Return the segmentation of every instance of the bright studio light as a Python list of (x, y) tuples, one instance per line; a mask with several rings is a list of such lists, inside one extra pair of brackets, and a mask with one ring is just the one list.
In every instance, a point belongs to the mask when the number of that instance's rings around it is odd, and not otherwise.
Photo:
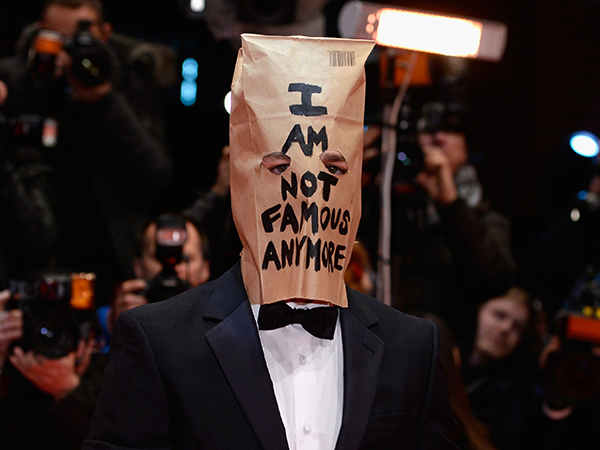
[(339, 15), (338, 24), (341, 36), (349, 38), (374, 39), (379, 45), (423, 52), (441, 54), (449, 56), (475, 58), (496, 61), (502, 58), (506, 42), (507, 25), (501, 23), (439, 14), (419, 10), (393, 8), (387, 5), (375, 4), (356, 1), (350, 1), (344, 5)]
[[(446, 17), (388, 9), (381, 9), (376, 17), (372, 17), (373, 21), (379, 20), (376, 36), (377, 43), (384, 46), (395, 46), (397, 42), (404, 48), (420, 51), (427, 51), (447, 55), (476, 57), (478, 49), (482, 26), (478, 22), (463, 20), (457, 20)], [(426, 31), (429, 27), (433, 27), (437, 30), (436, 34), (431, 34)], [(439, 39), (440, 35), (452, 36), (452, 39)]]
[(190, 0), (189, 6), (191, 11), (194, 13), (200, 13), (204, 11), (205, 9), (205, 0)]
[(572, 134), (569, 142), (570, 146), (573, 151), (581, 156), (585, 157), (590, 158), (596, 157), (599, 153), (600, 148), (599, 144), (599, 140), (597, 136), (591, 132), (583, 131), (579, 131)]

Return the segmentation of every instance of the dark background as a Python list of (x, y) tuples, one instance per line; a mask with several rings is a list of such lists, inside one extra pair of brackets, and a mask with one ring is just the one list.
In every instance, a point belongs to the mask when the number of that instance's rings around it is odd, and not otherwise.
[[(421, 1), (391, 2), (403, 6), (503, 22), (508, 25), (508, 42), (503, 59), (497, 63), (473, 60), (469, 62), (470, 79), (469, 90), (473, 120), (472, 150), (481, 156), (479, 169), (485, 189), (495, 203), (513, 222), (515, 246), (526, 254), (531, 234), (537, 225), (540, 195), (547, 197), (565, 197), (581, 179), (581, 174), (575, 170), (565, 145), (569, 134), (589, 125), (600, 89), (600, 1), (586, 0), (561, 1), (557, 0), (507, 0), (500, 2), (486, 2), (471, 0), (443, 1)], [(235, 55), (228, 43), (215, 41), (203, 21), (188, 19), (179, 0), (105, 0), (107, 18), (116, 30), (125, 34), (171, 45), (177, 50), (180, 61), (191, 55), (200, 62), (198, 101), (191, 107), (180, 106), (176, 87), (169, 97), (169, 128), (171, 150), (177, 164), (172, 203), (175, 207), (188, 205), (198, 189), (206, 189), (211, 185), (220, 151), (227, 142), (228, 118), (222, 105), (223, 97), (229, 89)], [(0, 8), (0, 57), (11, 53), (15, 40), (23, 26), (38, 17), (40, 1), (6, 2)], [(336, 36), (336, 16), (344, 0), (334, 0), (326, 7), (329, 35)]]

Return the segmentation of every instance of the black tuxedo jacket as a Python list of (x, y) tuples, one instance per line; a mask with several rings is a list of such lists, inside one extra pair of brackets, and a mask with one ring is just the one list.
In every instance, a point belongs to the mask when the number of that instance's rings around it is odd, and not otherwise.
[[(120, 315), (115, 326), (109, 358), (89, 437), (83, 448), (87, 450), (143, 449), (288, 450), (285, 431), (262, 350), (256, 325), (244, 287), (239, 264), (218, 279), (168, 300), (135, 308)], [(438, 363), (438, 336), (434, 325), (427, 321), (406, 315), (356, 291), (348, 290), (349, 307), (340, 310), (344, 363), (344, 396), (342, 425), (335, 450), (370, 449), (455, 449), (456, 426), (447, 397), (445, 381)]]

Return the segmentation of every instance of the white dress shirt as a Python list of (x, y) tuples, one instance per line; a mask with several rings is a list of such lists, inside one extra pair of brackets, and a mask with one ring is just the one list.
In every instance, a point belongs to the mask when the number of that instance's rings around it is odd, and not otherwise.
[[(343, 404), (343, 350), (339, 314), (333, 340), (321, 339), (315, 337), (303, 329), (301, 325), (293, 324), (274, 330), (259, 330), (260, 340), (272, 382), (281, 417), (284, 425), (290, 450), (334, 450), (341, 425)], [(323, 306), (319, 304), (300, 304), (288, 302), (291, 308), (309, 308)], [(251, 305), (256, 321), (260, 305)]]

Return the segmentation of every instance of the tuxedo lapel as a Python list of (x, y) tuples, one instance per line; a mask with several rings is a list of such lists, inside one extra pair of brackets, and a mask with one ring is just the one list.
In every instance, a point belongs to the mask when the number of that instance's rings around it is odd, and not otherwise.
[[(236, 278), (227, 280), (220, 286), (215, 286), (214, 292), (220, 293), (214, 295), (205, 315), (221, 321), (206, 333), (206, 337), (218, 360), (224, 373), (261, 445), (266, 450), (280, 450), (288, 448), (284, 425), (281, 419), (269, 373), (266, 364), (250, 306), (246, 298), (238, 267), (238, 273), (232, 273)], [(235, 267), (230, 273), (235, 272)]]
[(384, 342), (368, 328), (379, 321), (372, 311), (356, 302), (348, 291), (349, 307), (342, 309), (340, 318), (342, 330), (344, 361), (344, 400), (342, 424), (336, 445), (336, 450), (349, 450), (358, 449), (368, 422), (378, 383), (384, 350)]

